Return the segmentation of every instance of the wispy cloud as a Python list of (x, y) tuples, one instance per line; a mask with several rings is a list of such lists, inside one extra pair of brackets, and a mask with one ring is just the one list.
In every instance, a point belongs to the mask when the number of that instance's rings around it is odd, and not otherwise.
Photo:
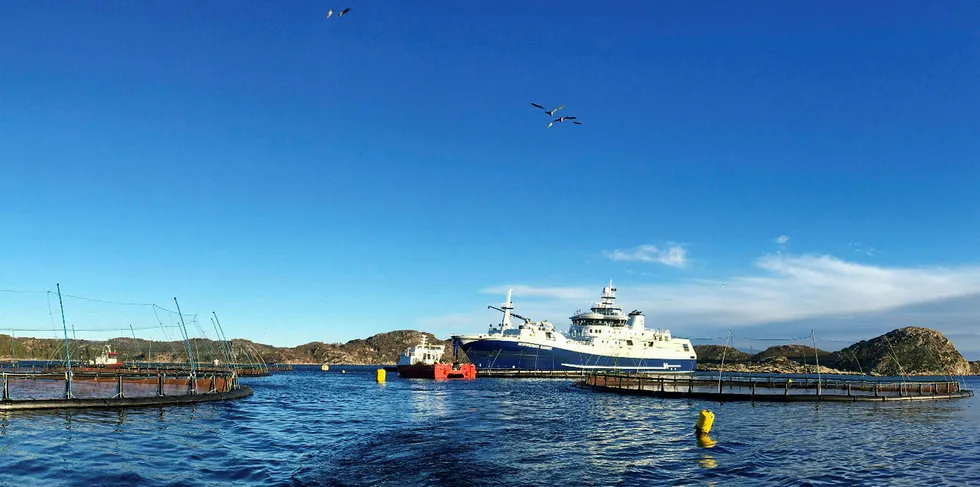
[(517, 284), (497, 286), (484, 288), (480, 292), (486, 294), (493, 294), (500, 295), (502, 302), (508, 289), (514, 289), (513, 293), (514, 299), (524, 299), (528, 298), (537, 299), (569, 301), (586, 301), (595, 297), (596, 293), (593, 289), (574, 287), (538, 287)]
[(790, 238), (790, 237), (784, 234), (779, 236), (775, 239), (776, 243), (780, 245), (785, 245), (789, 242)]
[(640, 245), (633, 249), (629, 250), (619, 250), (619, 249), (604, 253), (607, 258), (617, 261), (633, 261), (654, 263), (658, 263), (673, 267), (684, 267), (688, 262), (687, 253), (686, 249), (679, 245), (672, 245), (667, 248), (662, 248), (652, 245)]
[(873, 247), (867, 246), (859, 242), (851, 242), (847, 244), (854, 252), (863, 254), (868, 256), (872, 256), (876, 254), (878, 250)]
[[(959, 309), (951, 316), (942, 301), (980, 294), (980, 266), (939, 267), (892, 267), (865, 265), (826, 255), (802, 255), (776, 254), (758, 258), (753, 269), (743, 275), (723, 280), (689, 279), (673, 284), (620, 287), (618, 300), (625, 308), (646, 310), (651, 325), (673, 328), (686, 334), (725, 330), (731, 327), (755, 328), (761, 325), (787, 323), (805, 323), (806, 332), (816, 324), (851, 320), (861, 317), (862, 328), (869, 330), (877, 326), (875, 333), (911, 324), (936, 328), (945, 333), (968, 333), (980, 312), (980, 299), (965, 301), (975, 307), (967, 311)], [(507, 288), (513, 288), (517, 311), (534, 319), (549, 319), (563, 325), (576, 309), (586, 308), (599, 298), (604, 282), (588, 286), (560, 287), (541, 287), (521, 285), (487, 287), (480, 292), (499, 295), (501, 302)], [(914, 314), (894, 312), (909, 307), (916, 309)], [(895, 321), (902, 315), (915, 322)], [(487, 318), (474, 322), (477, 327)]]

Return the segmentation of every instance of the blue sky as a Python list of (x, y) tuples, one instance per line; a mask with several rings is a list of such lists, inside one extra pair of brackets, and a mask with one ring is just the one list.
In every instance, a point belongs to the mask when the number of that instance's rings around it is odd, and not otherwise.
[[(558, 324), (595, 298), (610, 278), (624, 297), (683, 336), (717, 336), (735, 326), (771, 337), (817, 329), (839, 339), (864, 338), (914, 322), (955, 335), (959, 347), (980, 357), (973, 296), (980, 296), (980, 89), (980, 42), (974, 22), (980, 11), (975, 2), (945, 2), (937, 8), (914, 2), (836, 2), (808, 5), (779, 2), (626, 2), (599, 7), (593, 2), (354, 2), (348, 16), (326, 19), (324, 2), (66, 2), (5, 3), (0, 15), (0, 288), (48, 290), (60, 281), (67, 293), (113, 300), (169, 304), (176, 295), (186, 311), (217, 311), (230, 334), (278, 345), (347, 340), (393, 329), (427, 329), (440, 335), (481, 329), (498, 318), (485, 305), (503, 300), (501, 289), (516, 285), (515, 300)], [(581, 126), (564, 123), (546, 130), (548, 116), (530, 106), (532, 101), (580, 118)], [(956, 298), (957, 319), (940, 304)], [(929, 311), (894, 315), (919, 304)]]

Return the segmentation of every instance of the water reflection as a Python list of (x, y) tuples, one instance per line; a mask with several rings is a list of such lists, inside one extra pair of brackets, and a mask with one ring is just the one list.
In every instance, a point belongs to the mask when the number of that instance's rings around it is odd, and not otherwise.
[(705, 454), (700, 457), (698, 461), (699, 465), (704, 468), (709, 469), (716, 468), (718, 465), (717, 461), (710, 455)]

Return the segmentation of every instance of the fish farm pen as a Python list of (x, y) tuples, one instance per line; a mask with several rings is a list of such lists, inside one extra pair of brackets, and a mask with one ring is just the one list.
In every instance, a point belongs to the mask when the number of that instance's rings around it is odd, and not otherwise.
[(205, 374), (131, 373), (124, 371), (114, 371), (110, 373), (91, 373), (87, 372), (58, 374), (34, 373), (2, 373), (2, 399), (0, 403), (0, 411), (50, 409), (92, 408), (173, 405), (243, 398), (252, 395), (251, 388), (240, 385), (235, 372), (212, 372)]
[(175, 296), (171, 309), (154, 304), (114, 301), (63, 294), (59, 283), (53, 290), (43, 291), (0, 290), (0, 315), (9, 334), (0, 334), (0, 353), (10, 358), (1, 362), (2, 389), (0, 411), (85, 408), (112, 408), (185, 404), (243, 398), (253, 395), (252, 389), (239, 383), (239, 377), (269, 376), (272, 370), (289, 370), (288, 365), (271, 363), (263, 357), (258, 347), (246, 340), (229, 340), (215, 311), (205, 316), (183, 312)]
[(700, 399), (716, 401), (801, 402), (807, 401), (856, 402), (907, 401), (951, 399), (972, 397), (974, 392), (960, 388), (960, 383), (952, 380), (943, 381), (929, 380), (875, 380), (851, 378), (811, 378), (729, 376), (723, 378), (691, 375), (679, 376), (649, 376), (630, 374), (597, 372), (589, 374), (574, 385), (581, 388), (600, 392), (640, 395), (664, 398)]

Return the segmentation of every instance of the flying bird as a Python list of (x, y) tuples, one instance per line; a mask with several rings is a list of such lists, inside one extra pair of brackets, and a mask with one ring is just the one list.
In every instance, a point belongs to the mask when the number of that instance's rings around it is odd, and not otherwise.
[(333, 10), (332, 9), (328, 10), (328, 11), (326, 15), (327, 20), (328, 19), (332, 16), (333, 12)]
[(531, 105), (540, 109), (544, 110), (547, 115), (552, 117), (554, 113), (560, 110), (565, 106), (564, 104), (556, 108), (551, 110), (547, 110), (542, 106), (538, 104), (532, 102)]
[[(547, 128), (550, 128), (553, 124), (558, 123), (560, 123), (566, 120), (573, 120), (577, 118), (578, 117), (573, 116), (567, 117), (569, 116), (564, 116), (556, 119), (552, 121), (552, 122), (548, 124)], [(577, 122), (576, 122), (572, 122), (574, 123), (581, 124)]]
[(340, 12), (338, 13), (338, 17), (342, 16), (350, 11), (351, 10), (348, 6), (348, 8), (346, 8)]

